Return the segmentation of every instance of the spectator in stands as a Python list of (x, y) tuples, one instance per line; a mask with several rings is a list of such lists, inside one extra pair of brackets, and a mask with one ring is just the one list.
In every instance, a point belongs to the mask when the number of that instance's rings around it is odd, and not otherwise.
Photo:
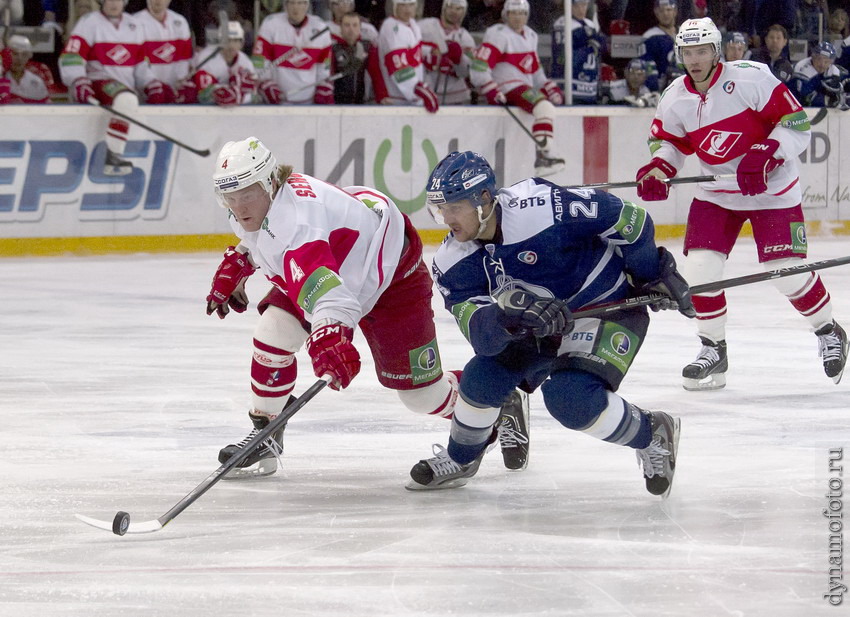
[(190, 103), (213, 104), (221, 106), (233, 106), (255, 102), (258, 81), (253, 62), (243, 51), (245, 34), (240, 21), (228, 21), (227, 37), (223, 44), (207, 46), (194, 55), (190, 77), (179, 85), (178, 102)]
[(27, 63), (31, 60), (33, 53), (32, 44), (27, 37), (20, 35), (13, 35), (8, 38), (6, 48), (2, 50), (2, 72), (0, 72), (0, 104), (18, 103), (31, 104), (49, 102), (47, 86), (42, 78), (27, 68)]
[(741, 6), (738, 19), (738, 30), (750, 36), (752, 47), (760, 47), (769, 27), (774, 24), (782, 25), (789, 32), (794, 30), (798, 0), (741, 0)]
[(660, 96), (658, 91), (652, 91), (646, 84), (648, 74), (646, 61), (639, 58), (634, 58), (629, 61), (624, 71), (624, 79), (610, 82), (604, 82), (602, 90), (602, 104), (618, 104), (641, 108), (657, 106)]
[(373, 42), (362, 39), (361, 30), (363, 23), (361, 18), (356, 12), (350, 12), (342, 16), (339, 21), (340, 37), (335, 35), (332, 47), (332, 76), (334, 88), (334, 99), (337, 104), (361, 104), (372, 99), (372, 90), (367, 71), (367, 61), (373, 49)]
[(423, 105), (428, 113), (436, 113), (439, 107), (439, 102), (436, 94), (425, 82), (425, 68), (422, 62), (421, 46), (422, 36), (420, 28), (414, 17), (416, 10), (416, 0), (393, 0), (393, 15), (386, 18), (380, 28), (378, 43), (378, 52), (379, 74), (375, 88), (377, 101), (383, 104), (400, 105)]
[[(601, 57), (605, 47), (605, 38), (600, 33), (593, 21), (587, 18), (587, 14), (590, 0), (574, 0), (572, 4), (571, 34), (572, 42), (572, 103), (578, 105), (588, 105), (597, 104), (599, 97), (599, 80)], [(563, 83), (565, 72), (565, 60), (564, 29), (565, 17), (561, 16), (554, 24), (552, 35), (552, 69), (549, 73), (555, 82)]]
[(502, 20), (501, 14), (505, 0), (469, 0), (469, 4), (466, 22), (466, 26), (470, 32), (476, 32), (484, 31), (488, 28), (501, 22)]
[(676, 25), (678, 12), (676, 0), (654, 0), (654, 13), (657, 24), (643, 33), (645, 52), (641, 58), (647, 61), (648, 71), (648, 83), (651, 89), (659, 89), (661, 77), (665, 75), (669, 64), (674, 64), (674, 40), (677, 33)]
[(171, 0), (147, 0), (147, 8), (133, 14), (142, 29), (144, 41), (144, 52), (154, 76), (162, 85), (161, 93), (155, 91), (148, 93), (146, 102), (152, 104), (171, 104), (179, 102), (186, 102), (183, 97), (177, 98), (180, 87), (189, 77), (189, 70), (193, 54), (192, 37), (188, 22), (185, 17), (169, 9)]
[(269, 15), (261, 24), (253, 51), (254, 66), (261, 79), (260, 92), (269, 104), (300, 103), (334, 104), (334, 87), (329, 81), (331, 57), (331, 36), (324, 21), (309, 12), (309, 0), (284, 0), (285, 12)]
[(541, 66), (537, 52), (538, 34), (526, 25), (530, 8), (527, 0), (506, 0), (503, 9), (504, 23), (492, 26), (485, 31), (482, 43), (477, 50), (470, 75), (472, 83), (491, 105), (514, 105), (533, 116), (532, 131), (536, 144), (535, 174), (542, 177), (554, 174), (564, 170), (565, 162), (555, 149), (553, 119), (556, 105), (564, 105), (563, 93), (554, 82), (547, 78)]
[(9, 24), (12, 25), (23, 25), (24, 7), (22, 0), (0, 0), (0, 19), (6, 19), (6, 14), (8, 14)]
[(811, 56), (800, 61), (794, 66), (794, 73), (789, 87), (803, 106), (820, 107), (835, 107), (844, 102), (843, 84), (847, 76), (844, 71), (834, 64), (836, 53), (834, 46), (825, 40), (812, 48)]
[[(79, 103), (97, 102), (108, 105), (126, 116), (135, 117), (138, 113), (139, 100), (137, 90), (150, 94), (163, 89), (163, 84), (156, 80), (144, 56), (142, 32), (134, 18), (124, 12), (124, 0), (102, 0), (102, 10), (84, 15), (76, 24), (59, 60), (61, 79), (73, 94), (73, 100)], [(120, 116), (112, 115), (108, 123), (104, 164), (104, 175), (125, 175), (132, 172), (132, 163), (123, 158), (131, 124)]]
[(428, 17), (419, 21), (423, 39), (423, 61), (426, 68), (426, 83), (438, 96), (441, 104), (469, 104), (471, 100), (471, 91), (468, 84), (468, 77), (475, 49), (475, 43), (471, 35), (462, 25), (467, 9), (467, 0), (442, 0), (441, 17)]
[(791, 80), (793, 73), (793, 66), (789, 59), (787, 30), (782, 25), (774, 24), (768, 28), (764, 41), (764, 45), (752, 52), (751, 59), (768, 65), (779, 80), (786, 84)]
[[(341, 33), (342, 18), (355, 12), (355, 4), (354, 0), (330, 0), (330, 6), (332, 21), (327, 22), (334, 42), (342, 43), (345, 38)], [(365, 20), (358, 14), (361, 21), (359, 40), (374, 44), (377, 40), (378, 36), (378, 32), (374, 25)]]
[(850, 34), (849, 26), (850, 22), (847, 11), (841, 8), (837, 8), (829, 13), (829, 17), (827, 25), (827, 31), (824, 38), (835, 44), (834, 41), (846, 39)]
[(729, 32), (724, 37), (722, 60), (726, 62), (746, 59), (751, 55), (748, 46), (747, 38), (742, 32)]
[(805, 39), (812, 45), (816, 44), (820, 41), (822, 33), (828, 28), (828, 11), (826, 0), (799, 0), (796, 16), (793, 34), (794, 38)]

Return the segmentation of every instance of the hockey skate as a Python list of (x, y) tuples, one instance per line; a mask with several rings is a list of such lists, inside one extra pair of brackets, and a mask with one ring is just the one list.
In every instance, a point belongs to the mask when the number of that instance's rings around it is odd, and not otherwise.
[(432, 449), (435, 456), (431, 458), (420, 460), (410, 471), (411, 478), (405, 486), (408, 490), (432, 490), (462, 487), (475, 475), (486, 452), (492, 448), (492, 438), (491, 443), (487, 445), (478, 457), (469, 464), (463, 465), (457, 463), (451, 459), (446, 449), (441, 444), (433, 444)]
[(536, 150), (535, 169), (535, 175), (539, 177), (545, 177), (553, 175), (565, 169), (565, 160), (559, 157), (553, 152), (548, 139), (544, 139), (542, 143), (538, 143)]
[(846, 362), (848, 351), (848, 339), (846, 333), (838, 323), (834, 321), (815, 332), (818, 337), (819, 350), (818, 355), (822, 358), (825, 373), (836, 385), (840, 382)]
[(703, 346), (694, 362), (687, 365), (682, 371), (683, 379), (683, 388), (689, 391), (716, 390), (725, 387), (726, 383), (725, 373), (728, 369), (727, 348), (725, 339), (716, 343), (700, 336)]
[[(223, 479), (230, 480), (267, 476), (276, 472), (278, 461), (283, 452), (282, 436), (286, 425), (285, 423), (269, 437), (262, 445), (257, 448), (243, 461), (229, 472)], [(253, 430), (241, 441), (237, 444), (231, 444), (221, 449), (218, 458), (219, 462), (223, 464), (247, 445), (247, 443), (269, 424), (270, 420), (266, 415), (255, 415), (249, 412), (249, 416), (254, 426)]]
[(680, 428), (680, 420), (662, 412), (644, 412), (650, 415), (652, 431), (652, 441), (647, 448), (636, 450), (638, 462), (642, 468), (648, 491), (654, 495), (660, 495), (664, 498), (669, 497), (676, 468), (676, 462)]
[(505, 467), (510, 470), (519, 471), (524, 469), (528, 466), (529, 443), (529, 410), (528, 393), (516, 389), (509, 397), (506, 403), (502, 406), (500, 416), (497, 425), (498, 437)]
[(107, 149), (106, 152), (104, 166), (104, 174), (108, 176), (121, 176), (130, 174), (133, 169), (132, 163), (122, 158), (116, 153)]

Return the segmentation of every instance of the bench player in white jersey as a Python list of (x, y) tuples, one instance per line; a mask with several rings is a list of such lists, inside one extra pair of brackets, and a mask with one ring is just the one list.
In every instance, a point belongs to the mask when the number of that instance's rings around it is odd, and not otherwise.
[(426, 69), (426, 82), (439, 98), (441, 104), (468, 104), (471, 100), (471, 93), (467, 81), (475, 48), (474, 40), (468, 31), (462, 26), (467, 10), (467, 0), (443, 0), (440, 18), (426, 18), (419, 21), (423, 39), (423, 58)]
[(564, 169), (565, 161), (554, 149), (554, 105), (564, 105), (563, 93), (557, 85), (546, 77), (537, 54), (538, 34), (526, 25), (530, 11), (528, 0), (506, 0), (502, 10), (502, 17), (505, 23), (493, 25), (486, 30), (483, 41), (477, 51), (470, 75), (472, 83), (487, 99), (488, 103), (494, 105), (515, 105), (533, 116), (532, 133), (537, 143), (536, 149), (535, 174), (542, 177), (552, 175)]
[(147, 102), (169, 104), (186, 102), (181, 100), (179, 92), (180, 86), (189, 76), (190, 65), (193, 53), (192, 33), (185, 17), (169, 9), (171, 0), (147, 0), (147, 8), (133, 14), (142, 29), (144, 53), (151, 67), (154, 77), (163, 84), (163, 90), (161, 94), (148, 93)]
[(260, 79), (259, 90), (266, 102), (271, 104), (292, 103), (302, 103), (333, 104), (333, 85), (326, 80), (330, 77), (331, 48), (331, 37), (326, 23), (315, 15), (309, 14), (309, 0), (284, 0), (284, 12), (268, 15), (260, 26), (252, 54), (256, 72)]
[(379, 103), (397, 105), (423, 105), (428, 113), (436, 113), (440, 105), (437, 96), (425, 81), (425, 71), (422, 61), (422, 34), (419, 26), (414, 17), (416, 9), (416, 0), (392, 0), (393, 16), (387, 16), (381, 26), (377, 45), (379, 62), (380, 84), (376, 84), (376, 97), (386, 91), (386, 96), (380, 99)]
[[(720, 63), (721, 34), (709, 17), (684, 22), (676, 37), (676, 55), (687, 71), (664, 91), (651, 127), (649, 143), (653, 159), (637, 172), (638, 194), (643, 200), (662, 200), (668, 197), (669, 186), (658, 178), (674, 178), (689, 154), (697, 154), (703, 175), (731, 174), (735, 177), (701, 185), (690, 207), (684, 245), (686, 260), (682, 272), (692, 286), (722, 279), (725, 262), (745, 221), (750, 221), (761, 264), (768, 270), (793, 266), (805, 259), (807, 247), (797, 159), (810, 142), (809, 118), (786, 86), (763, 64), (744, 61)], [(836, 384), (841, 379), (849, 346), (844, 330), (833, 320), (831, 299), (817, 271), (771, 281), (808, 322), (817, 336), (825, 372)], [(683, 369), (684, 387), (690, 390), (723, 388), (728, 365), (725, 332), (727, 306), (723, 291), (693, 296), (702, 348), (696, 360)]]
[[(218, 204), (228, 209), (230, 223), (241, 244), (228, 248), (214, 278), (211, 292), (207, 299), (207, 313), (224, 317), (230, 308), (242, 313), (248, 306), (243, 283), (258, 268), (274, 286), (259, 305), (261, 317), (255, 329), (251, 379), (253, 405), (249, 415), (256, 430), (260, 430), (285, 407), (295, 384), (297, 369), (296, 352), (306, 343), (316, 376), (332, 376), (331, 389), (345, 389), (360, 371), (360, 355), (353, 343), (355, 328), (359, 326), (373, 355), (378, 380), (383, 386), (397, 391), (402, 403), (413, 412), (451, 418), (457, 397), (457, 373), (443, 373), (431, 308), (432, 282), (422, 258), (422, 242), (411, 222), (386, 195), (368, 187), (348, 187), (343, 189), (277, 164), (274, 156), (256, 137), (226, 144), (219, 153), (213, 177)], [(282, 444), (282, 428), (264, 448), (249, 457), (236, 472), (236, 477), (274, 473)], [(506, 466), (524, 467), (528, 436), (511, 423), (501, 431)], [(222, 463), (241, 448), (244, 442), (225, 447), (218, 456)], [(506, 408), (506, 417), (517, 412)]]
[[(216, 53), (216, 45), (210, 45), (195, 54), (192, 66), (198, 68), (191, 74), (191, 82), (195, 90), (193, 98), (188, 94), (185, 102), (195, 102), (228, 106), (253, 103), (258, 81), (252, 60), (242, 51), (245, 41), (244, 29), (239, 21), (229, 21), (225, 41), (221, 44), (220, 51)], [(183, 91), (188, 91), (184, 86)]]
[[(0, 71), (0, 104), (15, 103), (30, 104), (49, 103), (49, 93), (48, 88), (43, 79), (27, 68), (28, 61), (32, 58), (33, 52), (31, 41), (23, 35), (11, 35), (7, 42), (6, 49), (2, 50), (2, 71)], [(3, 88), (8, 88), (8, 92), (4, 93)]]
[[(127, 0), (101, 0), (101, 10), (83, 15), (76, 24), (59, 59), (60, 76), (76, 102), (83, 103), (95, 99), (131, 117), (137, 115), (139, 102), (137, 91), (142, 90), (149, 96), (156, 96), (164, 91), (162, 82), (156, 80), (144, 55), (142, 28), (132, 16), (124, 12)], [(132, 163), (122, 158), (130, 130), (130, 123), (117, 116), (110, 116), (106, 133), (106, 151), (104, 169), (105, 175), (125, 175), (132, 172)]]

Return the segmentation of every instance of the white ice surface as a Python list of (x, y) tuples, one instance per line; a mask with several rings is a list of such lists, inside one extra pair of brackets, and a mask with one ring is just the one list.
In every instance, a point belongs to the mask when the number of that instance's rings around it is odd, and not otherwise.
[[(158, 533), (121, 537), (81, 524), (74, 512), (109, 520), (124, 509), (138, 522), (159, 518), (217, 467), (217, 449), (247, 434), (248, 370), (255, 311), (218, 320), (204, 315), (204, 299), (220, 254), (0, 259), (0, 607), (1, 617), (106, 616), (446, 616), (738, 616), (801, 617), (845, 614), (850, 606), (830, 607), (821, 595), (828, 592), (827, 493), (829, 448), (844, 448), (850, 461), (850, 377), (837, 387), (823, 375), (813, 333), (768, 282), (729, 290), (729, 386), (715, 393), (689, 393), (680, 388), (680, 370), (699, 350), (692, 324), (674, 312), (654, 316), (649, 336), (620, 393), (645, 408), (666, 410), (682, 417), (679, 469), (671, 497), (666, 503), (646, 493), (632, 451), (565, 430), (546, 413), (539, 394), (532, 397), (532, 455), (526, 472), (508, 473), (494, 450), (465, 489), (413, 493), (403, 489), (409, 468), (447, 438), (448, 422), (415, 416), (403, 409), (393, 392), (380, 388), (365, 347), (363, 371), (346, 393), (323, 391), (291, 420), (285, 439), (285, 470), (269, 478), (241, 483), (222, 482)], [(444, 367), (461, 367), (471, 352), (448, 313), (434, 300)], [(850, 266), (822, 271), (840, 320), (850, 323)], [(741, 240), (729, 263), (727, 277), (759, 271), (751, 241)], [(813, 238), (810, 260), (850, 253), (848, 240)], [(306, 355), (300, 354), (299, 392), (314, 382)], [(257, 276), (248, 285), (252, 300), (259, 300), (267, 285)]]

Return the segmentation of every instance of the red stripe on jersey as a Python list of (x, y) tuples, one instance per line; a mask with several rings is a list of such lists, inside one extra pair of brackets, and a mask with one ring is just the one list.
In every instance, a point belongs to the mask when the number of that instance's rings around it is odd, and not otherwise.
[(87, 60), (100, 62), (103, 66), (134, 66), (141, 63), (145, 60), (143, 48), (141, 44), (134, 44), (107, 42), (96, 43), (91, 47), (89, 57), (83, 57)]
[(414, 68), (422, 64), (421, 53), (421, 42), (413, 48), (409, 48), (393, 50), (386, 54), (384, 61), (388, 74), (392, 75), (398, 71), (405, 68), (410, 67)]
[(689, 133), (688, 136), (691, 146), (701, 160), (710, 165), (717, 165), (739, 157), (746, 153), (752, 145), (761, 142), (769, 136), (775, 123), (769, 123), (758, 111), (748, 108), (739, 113), (722, 119), (715, 123), (701, 127)]
[(347, 228), (340, 228), (332, 231), (329, 235), (329, 240), (330, 250), (337, 264), (342, 264), (348, 256), (360, 235), (359, 231)]
[(534, 74), (540, 67), (538, 56), (533, 50), (528, 52), (512, 53), (503, 53), (501, 57), (501, 61), (509, 64), (515, 67), (525, 74)]
[(475, 55), (476, 59), (487, 62), (490, 69), (492, 68), (501, 61), (502, 52), (490, 43), (483, 43), (476, 52)]
[[(263, 55), (279, 68), (288, 68), (302, 70), (306, 70), (314, 68), (317, 64), (321, 64), (330, 56), (330, 47), (322, 48), (303, 48), (299, 50), (295, 46), (272, 44), (270, 50), (271, 56)], [(278, 60), (293, 49), (297, 50), (292, 52), (287, 60), (281, 62)]]
[(88, 60), (91, 52), (91, 48), (87, 41), (78, 36), (73, 36), (68, 40), (62, 53), (75, 54), (80, 55), (83, 59)]
[(651, 124), (650, 133), (653, 138), (662, 140), (668, 142), (685, 155), (689, 155), (694, 153), (694, 149), (688, 141), (688, 136), (680, 137), (674, 135), (664, 130), (662, 121), (656, 117)]
[(780, 82), (774, 89), (768, 102), (761, 113), (762, 117), (772, 125), (777, 125), (784, 116), (801, 111), (803, 108), (784, 83)]
[(191, 59), (193, 55), (192, 45), (190, 40), (184, 40), (154, 41), (146, 41), (143, 45), (144, 54), (149, 60), (151, 64), (166, 64)]

